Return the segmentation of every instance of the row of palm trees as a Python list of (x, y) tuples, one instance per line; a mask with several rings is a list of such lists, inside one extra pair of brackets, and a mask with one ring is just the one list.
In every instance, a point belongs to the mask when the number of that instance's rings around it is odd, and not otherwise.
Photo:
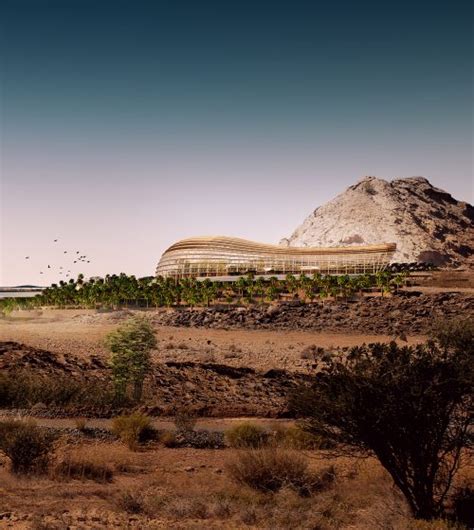
[(0, 310), (7, 312), (17, 308), (31, 308), (49, 306), (61, 308), (73, 307), (82, 308), (157, 307), (190, 306), (209, 306), (215, 303), (239, 304), (244, 303), (250, 304), (292, 299), (298, 299), (304, 302), (313, 302), (317, 299), (347, 299), (371, 290), (376, 290), (383, 294), (396, 291), (404, 284), (407, 273), (391, 273), (387, 271), (381, 271), (373, 275), (366, 274), (357, 276), (342, 275), (338, 276), (315, 274), (311, 276), (288, 274), (284, 279), (256, 277), (251, 275), (238, 277), (234, 282), (221, 282), (208, 279), (201, 281), (191, 278), (177, 279), (158, 277), (149, 277), (137, 278), (133, 275), (120, 274), (107, 275), (103, 278), (92, 278), (85, 280), (82, 274), (68, 282), (62, 281), (47, 288), (40, 294), (31, 298), (6, 298), (0, 301)]

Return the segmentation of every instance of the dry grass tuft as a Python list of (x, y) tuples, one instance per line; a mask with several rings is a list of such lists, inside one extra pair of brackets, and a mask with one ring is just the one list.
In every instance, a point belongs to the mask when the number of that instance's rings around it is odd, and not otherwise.
[(303, 496), (307, 496), (314, 492), (328, 489), (335, 480), (335, 471), (333, 467), (329, 467), (318, 474), (313, 473), (308, 470), (308, 463), (305, 457), (293, 451), (271, 448), (269, 449), (249, 450), (239, 452), (234, 460), (228, 463), (227, 469), (233, 479), (238, 483), (244, 484), (254, 489), (265, 492), (276, 492), (284, 488), (289, 488), (293, 489)]
[(159, 439), (160, 441), (164, 446), (168, 448), (172, 448), (177, 447), (178, 444), (176, 439), (176, 435), (174, 432), (170, 431), (166, 431), (161, 434)]
[(151, 423), (151, 419), (147, 416), (139, 413), (132, 413), (134, 414), (120, 416), (113, 419), (112, 426), (112, 431), (132, 450), (138, 450), (139, 445), (154, 437), (154, 430)]
[(145, 510), (145, 505), (142, 496), (139, 492), (126, 491), (119, 495), (116, 500), (117, 507), (122, 510), (129, 514), (142, 514)]
[(229, 445), (234, 448), (260, 448), (267, 444), (268, 434), (266, 430), (258, 425), (249, 422), (245, 422), (228, 429), (225, 434), (226, 438)]
[(91, 480), (100, 483), (108, 483), (112, 481), (113, 477), (113, 469), (108, 463), (96, 462), (79, 458), (80, 459), (75, 458), (74, 455), (67, 455), (64, 459), (56, 463), (51, 469), (50, 476), (53, 479), (64, 479), (69, 480), (73, 479), (80, 480)]

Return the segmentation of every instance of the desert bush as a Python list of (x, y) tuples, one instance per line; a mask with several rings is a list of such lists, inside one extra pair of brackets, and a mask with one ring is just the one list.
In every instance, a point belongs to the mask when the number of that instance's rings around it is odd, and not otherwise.
[(324, 348), (320, 347), (317, 346), (313, 344), (308, 346), (303, 349), (300, 355), (300, 358), (304, 360), (316, 360), (322, 356), (323, 356), (325, 352)]
[(35, 423), (31, 421), (10, 420), (0, 422), (0, 450), (10, 459), (12, 472), (20, 474), (35, 473), (45, 472), (54, 448), (53, 445), (57, 437), (51, 432), (43, 428), (38, 427)]
[(290, 449), (310, 450), (323, 449), (328, 449), (334, 446), (330, 441), (326, 440), (319, 436), (314, 435), (297, 425), (287, 427), (278, 425), (274, 427), (273, 434), (275, 444), (278, 446)]
[(467, 340), (461, 344), (439, 346), (432, 342), (414, 347), (400, 347), (395, 344), (373, 344), (352, 348), (347, 355), (325, 359), (323, 369), (315, 375), (311, 385), (303, 387), (293, 395), (289, 406), (303, 419), (305, 430), (336, 444), (339, 454), (374, 454), (392, 477), (396, 485), (404, 495), (415, 517), (421, 519), (432, 519), (443, 514), (446, 498), (459, 466), (463, 448), (470, 444), (469, 430), (472, 420), (474, 373), (472, 360), (474, 344)]
[(182, 519), (186, 518), (197, 519), (206, 519), (209, 515), (209, 510), (207, 504), (199, 499), (185, 498), (176, 498), (167, 504), (166, 511), (170, 516)]
[(434, 321), (431, 331), (430, 336), (434, 340), (444, 349), (453, 349), (457, 351), (472, 351), (474, 340), (474, 319), (470, 318), (455, 318), (457, 319), (445, 320), (438, 319)]
[(109, 464), (104, 462), (102, 463), (90, 460), (79, 458), (77, 458), (73, 455), (68, 454), (60, 461), (53, 466), (50, 474), (52, 479), (64, 479), (89, 480), (100, 483), (108, 483), (112, 481), (113, 477), (113, 469)]
[(308, 470), (308, 464), (305, 458), (295, 452), (272, 448), (240, 451), (234, 459), (226, 466), (230, 475), (236, 482), (247, 485), (254, 489), (266, 492), (276, 492), (285, 487), (293, 489), (303, 496), (307, 496), (314, 491), (325, 489), (333, 482), (335, 475), (333, 468), (329, 468), (319, 475), (312, 474)]
[(183, 409), (178, 411), (174, 417), (174, 422), (177, 432), (181, 433), (185, 433), (193, 431), (195, 427), (197, 420), (195, 415), (191, 412)]
[(132, 450), (137, 450), (139, 445), (154, 437), (155, 431), (151, 424), (151, 420), (148, 416), (138, 413), (134, 413), (130, 415), (123, 415), (113, 419), (112, 424), (112, 431)]
[(69, 406), (73, 405), (108, 406), (112, 403), (112, 392), (107, 382), (100, 382), (89, 380), (76, 380), (68, 376), (39, 374), (30, 369), (20, 369), (13, 372), (0, 374), (0, 407), (30, 407), (37, 403), (43, 403), (47, 406)]
[(171, 448), (177, 447), (178, 443), (176, 439), (176, 435), (174, 432), (170, 431), (166, 431), (161, 434), (159, 439), (162, 444), (166, 447)]
[(144, 512), (145, 506), (141, 492), (126, 491), (120, 494), (116, 500), (116, 503), (119, 508), (127, 513), (132, 514), (140, 514)]
[(232, 427), (226, 431), (225, 436), (228, 443), (231, 447), (238, 448), (257, 448), (262, 447), (267, 443), (268, 437), (268, 433), (261, 427), (255, 424), (248, 422), (244, 422)]
[(85, 418), (77, 418), (74, 420), (75, 428), (78, 430), (82, 432), (86, 431), (87, 429), (87, 419)]

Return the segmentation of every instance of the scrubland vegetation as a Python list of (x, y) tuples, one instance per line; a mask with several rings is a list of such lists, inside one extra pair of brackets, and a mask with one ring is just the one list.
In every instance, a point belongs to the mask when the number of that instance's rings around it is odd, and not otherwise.
[[(4, 466), (14, 476), (26, 476), (33, 491), (36, 483), (59, 483), (70, 489), (75, 484), (95, 484), (98, 503), (122, 524), (133, 515), (144, 526), (206, 520), (201, 526), (277, 528), (343, 528), (354, 524), (361, 528), (461, 529), (472, 526), (473, 501), (472, 450), (474, 322), (468, 319), (449, 322), (435, 322), (431, 339), (426, 344), (413, 347), (381, 344), (356, 347), (344, 352), (321, 355), (313, 378), (287, 396), (297, 423), (264, 427), (257, 421), (242, 421), (225, 430), (225, 435), (196, 430), (196, 416), (185, 409), (177, 411), (174, 430), (158, 431), (148, 416), (139, 412), (141, 394), (135, 391), (147, 376), (152, 338), (146, 320), (134, 318), (109, 335), (112, 372), (115, 363), (120, 367), (103, 396), (114, 400), (118, 387), (137, 411), (114, 418), (110, 433), (103, 439), (83, 420), (78, 420), (74, 431), (65, 433), (45, 428), (28, 421), (11, 420), (0, 423), (0, 452), (5, 456)], [(18, 382), (31, 394), (48, 402), (84, 399), (84, 394), (65, 380), (43, 391), (52, 381)], [(13, 393), (13, 381), (2, 375), (0, 390), (1, 403), (21, 403), (21, 392)]]

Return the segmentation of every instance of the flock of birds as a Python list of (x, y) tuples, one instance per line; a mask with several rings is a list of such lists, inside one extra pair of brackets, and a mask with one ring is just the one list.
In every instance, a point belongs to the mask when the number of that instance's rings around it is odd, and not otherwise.
[[(71, 254), (73, 258), (72, 263), (74, 264), (81, 263), (85, 263), (89, 264), (91, 262), (87, 255), (82, 255), (80, 251), (78, 250), (74, 252), (70, 252), (64, 249), (63, 254)], [(71, 269), (67, 269), (67, 268), (63, 266), (58, 266), (59, 276), (64, 274), (67, 279), (71, 274)], [(54, 269), (51, 264), (47, 264), (47, 269)], [(52, 243), (58, 243), (59, 239), (54, 239)], [(25, 256), (25, 260), (30, 260), (30, 256)], [(39, 273), (41, 275), (45, 274), (42, 269)]]

